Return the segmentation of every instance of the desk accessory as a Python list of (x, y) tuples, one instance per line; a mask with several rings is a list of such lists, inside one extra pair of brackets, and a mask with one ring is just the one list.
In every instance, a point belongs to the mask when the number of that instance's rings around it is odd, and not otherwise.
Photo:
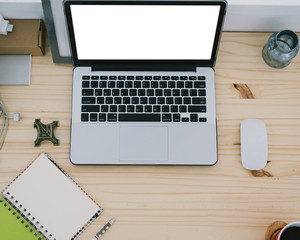
[(42, 20), (36, 19), (10, 19), (10, 23), (13, 24), (14, 28), (12, 32), (7, 35), (0, 37), (0, 54), (7, 54), (32, 55), (43, 56), (45, 52), (45, 48), (46, 32), (44, 24)]
[(264, 168), (267, 162), (268, 154), (267, 133), (265, 125), (263, 121), (256, 119), (244, 119), (241, 124), (240, 134), (241, 142), (241, 157), (242, 163), (245, 168), (249, 170), (259, 170)]
[(30, 223), (30, 222), (26, 220), (23, 215), (19, 213), (17, 209), (3, 198), (1, 196), (0, 198), (0, 239), (5, 239), (5, 240), (9, 239), (13, 240), (15, 239), (30, 240), (44, 240), (45, 238), (39, 233), (38, 233)]
[(268, 226), (265, 237), (265, 240), (275, 240), (276, 235), (287, 225), (287, 223), (282, 221), (276, 221), (274, 222)]
[(39, 144), (43, 141), (51, 141), (53, 144), (54, 145), (58, 146), (59, 144), (59, 140), (55, 137), (54, 132), (55, 127), (57, 127), (59, 126), (59, 122), (57, 121), (53, 121), (52, 123), (48, 124), (44, 124), (39, 120), (41, 119), (35, 119), (34, 126), (37, 130), (37, 137), (35, 141), (34, 142), (34, 146), (36, 147), (41, 145)]
[(98, 217), (103, 209), (96, 203), (55, 163), (42, 153), (15, 179), (5, 188), (2, 194), (6, 201), (34, 227), (36, 232), (42, 235), (45, 239), (54, 240), (75, 240), (88, 226), (88, 225)]
[(30, 85), (31, 75), (31, 55), (0, 55), (0, 85)]
[(98, 240), (111, 226), (116, 219), (117, 218), (111, 218), (113, 219), (109, 220), (107, 224), (105, 225), (104, 226), (94, 237), (92, 240)]
[(0, 130), (0, 149), (2, 148), (7, 131), (8, 127), (8, 122), (10, 118), (13, 118), (15, 122), (16, 121), (20, 121), (20, 113), (16, 113), (12, 116), (8, 116), (5, 108), (1, 100), (0, 101), (0, 117), (4, 116), (3, 117), (3, 120), (1, 129)]
[(297, 35), (294, 31), (288, 30), (282, 30), (284, 31), (277, 32), (273, 34), (272, 34), (267, 43), (263, 49), (262, 54), (264, 60), (270, 67), (275, 68), (283, 68), (289, 65), (291, 61), (297, 54), (299, 50), (299, 39)]
[(8, 32), (12, 32), (13, 30), (13, 25), (9, 23), (9, 21), (4, 19), (2, 15), (0, 13), (0, 35), (7, 35)]
[(275, 240), (299, 240), (300, 238), (300, 222), (292, 222), (283, 227), (281, 231), (276, 235)]

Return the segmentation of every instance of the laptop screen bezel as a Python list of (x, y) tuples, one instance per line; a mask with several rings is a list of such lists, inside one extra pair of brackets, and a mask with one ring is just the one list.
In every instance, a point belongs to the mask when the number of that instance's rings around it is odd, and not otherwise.
[[(226, 0), (214, 1), (173, 1), (175, 0), (167, 1), (105, 1), (89, 0), (85, 1), (79, 0), (65, 0), (64, 5), (71, 49), (74, 66), (91, 66), (98, 70), (113, 70), (118, 71), (127, 70), (125, 71), (132, 70), (137, 71), (141, 70), (145, 71), (156, 70), (164, 70), (162, 71), (175, 70), (188, 71), (197, 67), (212, 67), (215, 65), (224, 19), (226, 8)], [(220, 6), (220, 10), (217, 24), (215, 37), (212, 51), (211, 58), (207, 60), (189, 60), (185, 59), (171, 60), (167, 59), (163, 60), (104, 60), (86, 59), (82, 60), (78, 59), (73, 25), (71, 13), (71, 5), (197, 5)]]

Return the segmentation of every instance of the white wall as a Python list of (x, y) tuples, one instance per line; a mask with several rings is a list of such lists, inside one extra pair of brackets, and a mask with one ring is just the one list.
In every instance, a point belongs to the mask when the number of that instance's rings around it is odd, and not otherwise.
[[(229, 5), (224, 28), (225, 31), (276, 31), (287, 28), (300, 32), (300, 0), (228, 0)], [(41, 4), (41, 0), (0, 0), (0, 13), (4, 15), (5, 18), (34, 19), (43, 18), (43, 13)]]
[[(289, 29), (300, 32), (300, 0), (228, 0), (229, 5), (224, 26), (224, 31), (262, 31), (275, 32), (285, 29)], [(0, 0), (0, 12), (5, 18), (34, 19), (38, 19), (43, 18), (43, 12), (41, 2), (41, 0)], [(55, 17), (54, 21), (56, 26), (56, 30), (59, 50), (61, 56), (70, 56), (68, 41), (65, 24), (61, 24), (60, 22), (64, 22), (64, 17), (62, 9), (60, 8), (62, 0), (51, 0), (52, 4), (52, 9), (56, 12), (52, 13)]]

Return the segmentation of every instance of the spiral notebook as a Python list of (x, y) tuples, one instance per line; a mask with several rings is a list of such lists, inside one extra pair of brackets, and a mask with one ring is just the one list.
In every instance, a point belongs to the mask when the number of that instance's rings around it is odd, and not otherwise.
[(3, 197), (0, 201), (0, 239), (11, 240), (19, 239), (26, 240), (40, 240), (44, 239), (51, 240), (73, 240), (77, 238), (93, 220), (97, 218), (103, 209), (94, 201), (64, 172), (51, 160), (50, 160), (46, 154), (42, 153), (16, 178), (6, 187), (2, 193)]

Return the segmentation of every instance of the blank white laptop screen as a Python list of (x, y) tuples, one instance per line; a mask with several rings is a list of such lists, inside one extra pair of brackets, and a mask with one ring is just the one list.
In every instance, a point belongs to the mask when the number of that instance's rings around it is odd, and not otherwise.
[(139, 5), (71, 5), (71, 12), (74, 30), (77, 53), (79, 60), (180, 60), (208, 60), (211, 58), (220, 8), (220, 6), (203, 6)]

